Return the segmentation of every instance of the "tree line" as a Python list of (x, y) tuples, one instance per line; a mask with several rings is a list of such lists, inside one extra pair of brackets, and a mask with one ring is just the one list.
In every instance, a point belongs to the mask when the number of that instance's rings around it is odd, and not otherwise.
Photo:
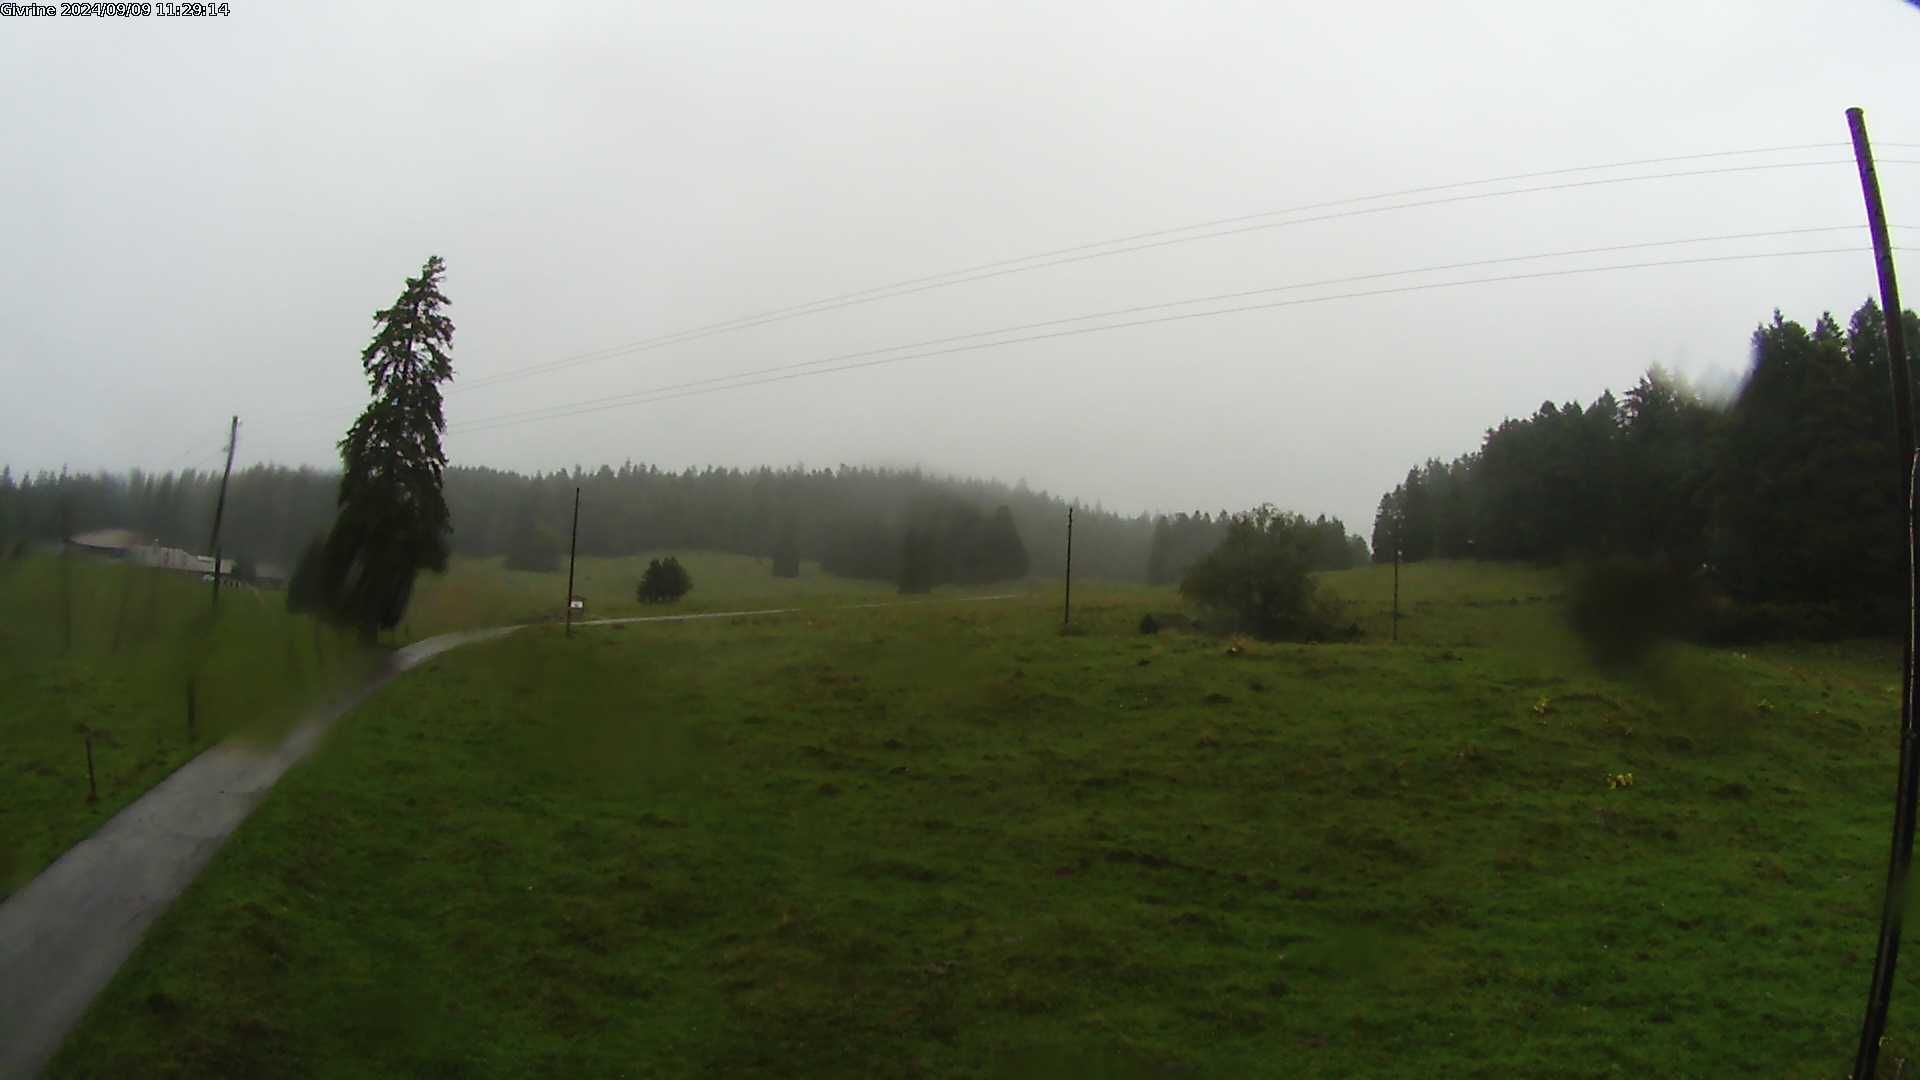
[(1008, 506), (1002, 503), (989, 514), (953, 495), (925, 495), (914, 498), (893, 520), (878, 520), (840, 530), (829, 537), (820, 555), (821, 568), (837, 576), (895, 581), (904, 593), (922, 593), (942, 584), (980, 584), (1025, 578), (1032, 562)]
[[(1896, 446), (1883, 312), (1869, 299), (1843, 325), (1826, 313), (1810, 329), (1779, 314), (1753, 331), (1747, 380), (1731, 403), (1709, 403), (1676, 377), (1655, 367), (1618, 398), (1606, 391), (1590, 404), (1544, 402), (1530, 417), (1510, 418), (1486, 432), (1479, 448), (1448, 462), (1428, 460), (1381, 498), (1372, 533), (1374, 559), (1468, 558), (1539, 561), (1634, 559), (1667, 567), (1712, 595), (1743, 636), (1773, 633), (1812, 635), (1889, 632), (1899, 625), (1905, 552), (1900, 510), (1903, 460)], [(1920, 318), (1909, 310), (1902, 315), (1908, 341), (1920, 341)]]
[(1238, 514), (1221, 511), (1216, 515), (1200, 512), (1159, 517), (1155, 519), (1145, 578), (1149, 584), (1181, 583), (1198, 564), (1228, 541), (1235, 528), (1257, 518), (1261, 530), (1283, 531), (1297, 541), (1305, 568), (1312, 571), (1340, 570), (1367, 563), (1370, 554), (1366, 540), (1349, 532), (1341, 519), (1322, 516), (1310, 520), (1301, 515), (1283, 512), (1269, 505)]
[[(1225, 536), (1229, 513), (1125, 516), (1016, 484), (947, 477), (923, 471), (856, 467), (671, 470), (632, 463), (527, 474), (484, 467), (448, 466), (444, 481), (453, 555), (506, 558), (527, 569), (552, 569), (565, 557), (575, 486), (582, 490), (579, 550), (582, 555), (617, 556), (653, 551), (702, 549), (765, 557), (777, 555), (784, 537), (797, 557), (828, 564), (832, 572), (895, 580), (907, 528), (951, 529), (935, 562), (966, 578), (997, 557), (1014, 565), (1005, 526), (1009, 521), (1033, 575), (1057, 576), (1064, 571), (1066, 510), (1073, 504), (1075, 576), (1122, 582), (1174, 583)], [(94, 529), (124, 526), (161, 545), (205, 550), (220, 480), (218, 471), (39, 474), (20, 478), (0, 469), (0, 538), (48, 541)], [(256, 464), (233, 472), (223, 524), (223, 550), (253, 562), (291, 570), (309, 541), (328, 532), (336, 515), (340, 475), (337, 471)], [(973, 542), (960, 534), (989, 526), (999, 539)], [(1347, 542), (1364, 562), (1364, 542), (1349, 536)]]
[[(1066, 499), (1020, 485), (955, 478), (919, 470), (858, 467), (716, 468), (674, 470), (630, 462), (620, 465), (525, 475), (491, 468), (449, 468), (446, 485), (457, 554), (476, 556), (514, 554), (527, 561), (549, 549), (564, 555), (575, 487), (582, 492), (578, 547), (581, 555), (618, 556), (650, 551), (698, 549), (826, 563), (830, 572), (893, 580), (908, 528), (934, 528), (958, 544), (973, 515), (1010, 521), (1035, 574), (1058, 574), (1063, 567)], [(1126, 517), (1093, 506), (1076, 510), (1076, 570), (1112, 580), (1141, 580), (1152, 525), (1150, 517)]]
[[(127, 472), (78, 473), (45, 471), (16, 478), (9, 467), (0, 467), (0, 538), (8, 542), (56, 542), (63, 537), (103, 528), (130, 528), (146, 542), (206, 553), (220, 480), (219, 471), (188, 470), (160, 473), (135, 468)], [(339, 473), (320, 469), (255, 466), (233, 472), (222, 527), (224, 553), (288, 566), (311, 537), (326, 532), (335, 516)]]

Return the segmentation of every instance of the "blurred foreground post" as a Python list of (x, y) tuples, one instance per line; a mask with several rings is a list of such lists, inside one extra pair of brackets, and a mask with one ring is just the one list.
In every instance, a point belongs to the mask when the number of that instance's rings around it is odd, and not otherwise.
[(574, 575), (575, 557), (577, 550), (577, 535), (580, 495), (580, 488), (576, 486), (576, 495), (573, 514), (569, 556), (569, 571), (566, 601), (566, 623), (565, 634), (570, 638), (574, 598)]
[(221, 581), (221, 556), (220, 537), (225, 498), (237, 439), (237, 414), (230, 421), (230, 435), (226, 450), (226, 461), (221, 484), (217, 498), (210, 547), (213, 561), (213, 585), (212, 608), (217, 610)]
[(1846, 111), (1874, 249), (1888, 349), (1902, 482), (1904, 526), (1907, 552), (1906, 608), (1900, 722), (1900, 749), (1890, 857), (1877, 951), (1864, 1021), (1851, 1076), (1865, 1080), (1875, 1075), (1880, 1044), (1884, 1034), (1897, 961), (1915, 836), (1917, 791), (1920, 787), (1920, 748), (1916, 744), (1914, 708), (1915, 648), (1915, 439), (1912, 406), (1912, 377), (1904, 341), (1904, 330), (1885, 215), (1862, 110), (1856, 107)]
[(95, 772), (92, 735), (90, 731), (84, 735), (89, 784), (89, 794), (87, 800), (89, 804), (97, 802), (97, 788)]
[(1069, 507), (1067, 518), (1065, 574), (1065, 596), (1063, 604), (1063, 631), (1070, 625), (1071, 571), (1073, 509)]

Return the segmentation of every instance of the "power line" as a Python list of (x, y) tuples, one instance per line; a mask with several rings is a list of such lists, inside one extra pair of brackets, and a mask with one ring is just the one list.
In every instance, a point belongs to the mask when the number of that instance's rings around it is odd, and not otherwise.
[[(1311, 211), (1495, 183), (1674, 162), (1837, 147), (1845, 144), (1823, 143), (1682, 155), (1540, 171), (1331, 200), (1145, 232), (975, 265), (943, 273), (901, 280), (893, 283), (586, 352), (482, 377), (452, 391), (472, 390), (613, 357), (647, 351), (700, 338), (1010, 274), (1258, 230), (1405, 209), (1583, 186), (1833, 164), (1852, 164), (1846, 161), (1775, 163), (1603, 179), (1472, 194), (1379, 207), (1362, 207), (1345, 212), (1251, 226), (1242, 223)], [(1217, 230), (1194, 236), (1175, 236), (1204, 229)], [(1109, 251), (1096, 251), (1117, 245), (1133, 245)]]
[[(751, 328), (775, 322), (1035, 270), (1206, 240), (1298, 225), (1417, 208), (1505, 197), (1514, 195), (1643, 181), (1850, 163), (1842, 160), (1741, 166), (1570, 182), (1493, 192), (1474, 193), (1377, 207), (1367, 207), (1282, 221), (1242, 226), (1194, 235), (1157, 240), (1114, 249), (1066, 256), (893, 290), (880, 295), (864, 296), (812, 306), (805, 310), (777, 313), (641, 342), (482, 378), (467, 385), (466, 389), (478, 389), (599, 360), (648, 351), (725, 332)], [(1914, 162), (1885, 161), (1881, 164), (1910, 164)]]
[[(924, 340), (694, 380), (635, 392), (620, 396), (635, 397), (865, 358), (888, 353), (929, 347), (1080, 322), (1203, 303), (1213, 303), (1259, 295), (1402, 276), (1546, 259), (1683, 245), (1860, 230), (1864, 224), (1756, 232), (1601, 246), (1459, 262), (1331, 278), (1129, 307)], [(530, 408), (486, 418), (487, 423), (526, 416), (532, 418), (569, 405)]]
[[(1551, 176), (1690, 160), (1819, 149), (1845, 148), (1845, 143), (1814, 143), (1630, 160), (1597, 165), (1562, 168), (1419, 187), (1298, 205), (1281, 209), (1217, 219), (1112, 238), (964, 267), (937, 274), (917, 277), (686, 330), (577, 354), (534, 367), (544, 369), (570, 361), (603, 358), (635, 347), (701, 333), (739, 327), (740, 323), (789, 314), (804, 314), (814, 307), (985, 270), (1103, 247), (1262, 218), (1444, 190)], [(512, 373), (498, 373), (468, 387), (474, 388)]]
[(547, 415), (486, 418), (456, 430), (474, 432), (664, 401), (907, 361), (989, 349), (1011, 345), (1158, 324), (1343, 300), (1477, 285), (1635, 269), (1815, 255), (1858, 254), (1862, 248), (1831, 248), (1805, 251), (1737, 254), (1544, 271), (1444, 282), (1434, 282), (1240, 306), (1208, 311), (1167, 315), (1100, 326), (1064, 330), (843, 364), (838, 366), (791, 372), (716, 386), (695, 387), (666, 393), (669, 388), (555, 406)]

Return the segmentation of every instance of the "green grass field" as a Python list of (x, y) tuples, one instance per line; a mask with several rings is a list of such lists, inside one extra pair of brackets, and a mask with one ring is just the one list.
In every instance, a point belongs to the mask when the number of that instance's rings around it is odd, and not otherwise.
[[(1059, 634), (1057, 595), (828, 611), (834, 592), (801, 615), (558, 632), (544, 627), (443, 657), (382, 691), (282, 783), (142, 946), (54, 1063), (54, 1076), (1688, 1076), (1844, 1074), (1873, 947), (1895, 747), (1896, 649), (1882, 644), (1737, 652), (1676, 648), (1631, 679), (1588, 672), (1555, 626), (1557, 586), (1547, 573), (1440, 564), (1403, 571), (1401, 644), (1387, 645), (1390, 570), (1330, 576), (1369, 636), (1352, 645), (1284, 646), (1135, 630), (1141, 613), (1176, 606), (1165, 590), (1077, 588), (1077, 635)], [(1920, 990), (1910, 962), (1896, 996), (1891, 1063)]]
[[(281, 594), (237, 590), (223, 595), (219, 620), (208, 622), (210, 588), (191, 576), (84, 559), (31, 558), (0, 563), (0, 701), (0, 898), (199, 751), (232, 735), (274, 736), (306, 706), (365, 670), (357, 647), (336, 633), (285, 613)], [(89, 802), (86, 737), (91, 732), (98, 800)], [(189, 681), (194, 699), (193, 724), (188, 723)]]
[[(0, 702), (0, 739), (9, 781), (0, 785), (0, 898), (201, 750), (230, 735), (276, 736), (305, 709), (368, 671), (374, 657), (348, 636), (285, 613), (283, 591), (236, 590), (225, 595), (217, 622), (206, 621), (210, 588), (189, 575), (143, 570), (95, 559), (39, 557), (0, 564)], [(670, 606), (640, 606), (632, 594), (647, 557), (581, 560), (575, 590), (591, 599), (588, 617), (843, 604), (888, 599), (893, 591), (880, 584), (831, 580), (809, 564), (799, 580), (773, 580), (766, 560), (696, 552), (686, 558), (697, 588)], [(556, 619), (562, 611), (564, 575), (506, 572), (496, 560), (455, 560), (446, 575), (422, 574), (407, 621), (383, 640), (392, 646), (451, 630)], [(88, 800), (85, 735), (92, 732), (98, 800)], [(195, 718), (190, 732), (186, 712), (190, 675), (194, 686)]]
[[(815, 563), (804, 563), (799, 579), (773, 579), (768, 559), (709, 552), (655, 552), (629, 557), (579, 559), (573, 589), (589, 603), (584, 618), (593, 619), (630, 616), (799, 607), (823, 607), (894, 599), (896, 590), (889, 583), (836, 578), (823, 574)], [(566, 574), (507, 571), (497, 559), (456, 559), (444, 575), (422, 574), (415, 598), (398, 636), (407, 640), (456, 629), (559, 620), (564, 612)], [(634, 591), (649, 558), (673, 553), (689, 571), (695, 586), (687, 596), (670, 605), (639, 604)], [(1022, 585), (951, 591), (959, 595), (1020, 591)]]

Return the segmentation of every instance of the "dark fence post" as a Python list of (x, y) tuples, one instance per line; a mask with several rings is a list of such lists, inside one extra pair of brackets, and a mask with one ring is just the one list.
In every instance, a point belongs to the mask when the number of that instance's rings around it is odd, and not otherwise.
[(1393, 566), (1393, 591), (1391, 641), (1397, 643), (1398, 633), (1398, 624), (1400, 620), (1399, 592), (1401, 557), (1401, 551), (1396, 538), (1395, 542)]
[(577, 532), (581, 489), (577, 487), (573, 514), (569, 556), (569, 568), (565, 614), (565, 634), (570, 638), (574, 598), (575, 566), (575, 558), (577, 551)]
[(1065, 572), (1065, 594), (1063, 604), (1063, 631), (1070, 626), (1071, 576), (1071, 566), (1073, 519), (1073, 508), (1069, 507), (1067, 519)]

